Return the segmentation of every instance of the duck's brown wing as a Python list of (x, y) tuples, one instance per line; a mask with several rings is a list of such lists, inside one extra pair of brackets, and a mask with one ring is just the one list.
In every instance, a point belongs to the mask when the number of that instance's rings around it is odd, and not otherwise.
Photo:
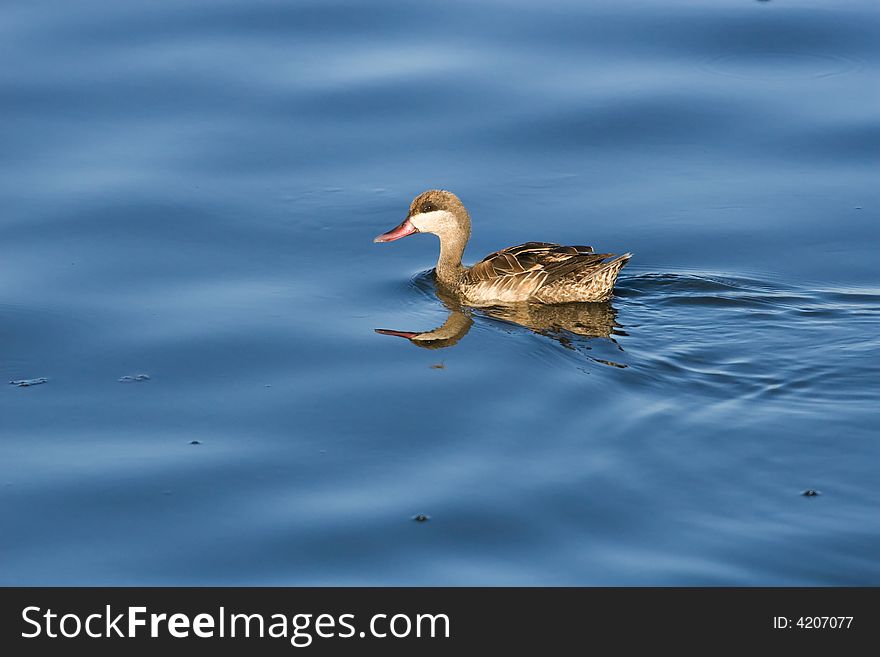
[(522, 256), (540, 258), (548, 260), (557, 260), (580, 254), (590, 254), (594, 249), (590, 246), (563, 246), (555, 243), (535, 242), (528, 242), (523, 244), (506, 248), (490, 254), (483, 259), (479, 264), (489, 262), (499, 256), (512, 257), (516, 258)]
[(474, 266), (468, 273), (469, 283), (488, 283), (514, 277), (524, 277), (546, 271), (548, 266), (568, 261), (574, 256), (592, 254), (592, 246), (562, 246), (558, 244), (539, 242), (529, 242), (492, 253)]
[(571, 271), (588, 266), (594, 262), (598, 263), (612, 254), (594, 254), (591, 246), (565, 246), (553, 243), (535, 242), (528, 242), (523, 244), (507, 248), (488, 255), (468, 272), (468, 281), (472, 283), (489, 283), (500, 282), (505, 279), (535, 279), (539, 277), (544, 279), (541, 284), (565, 275)]
[(595, 254), (590, 246), (565, 246), (553, 243), (529, 242), (492, 253), (474, 266), (466, 275), (466, 283), (491, 288), (493, 293), (504, 293), (527, 298), (547, 286), (557, 287), (571, 280), (583, 281), (600, 272), (614, 254)]

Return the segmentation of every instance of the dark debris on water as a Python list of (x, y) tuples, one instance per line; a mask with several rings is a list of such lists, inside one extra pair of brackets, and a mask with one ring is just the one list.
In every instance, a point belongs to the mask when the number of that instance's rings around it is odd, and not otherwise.
[(806, 497), (814, 497), (820, 495), (820, 491), (813, 489), (805, 489), (801, 494)]
[(429, 520), (429, 516), (422, 514), (418, 514), (412, 517), (412, 519), (417, 522), (425, 522)]
[(9, 381), (9, 385), (14, 385), (20, 387), (27, 387), (47, 383), (48, 379), (44, 377), (38, 377), (40, 378), (17, 380), (13, 380)]

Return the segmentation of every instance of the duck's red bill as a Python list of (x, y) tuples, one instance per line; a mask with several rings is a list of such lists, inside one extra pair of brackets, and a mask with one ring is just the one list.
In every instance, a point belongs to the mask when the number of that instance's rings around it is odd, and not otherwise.
[(393, 241), (418, 232), (414, 225), (410, 221), (408, 217), (399, 225), (393, 229), (376, 237), (373, 241), (377, 243)]
[(407, 339), (412, 339), (421, 334), (417, 332), (409, 332), (399, 331), (384, 329), (374, 329), (376, 333), (384, 335), (388, 335), (406, 338)]

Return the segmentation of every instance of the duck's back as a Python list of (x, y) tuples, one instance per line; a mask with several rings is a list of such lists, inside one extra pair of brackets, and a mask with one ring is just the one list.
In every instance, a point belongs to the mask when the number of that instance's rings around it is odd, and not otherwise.
[(614, 283), (621, 268), (632, 255), (628, 253), (618, 257), (611, 253), (596, 254), (590, 246), (565, 246), (553, 243), (529, 242), (490, 254), (463, 275), (460, 292), (467, 302), (476, 305), (486, 305), (524, 302), (559, 303), (607, 300), (611, 296)]

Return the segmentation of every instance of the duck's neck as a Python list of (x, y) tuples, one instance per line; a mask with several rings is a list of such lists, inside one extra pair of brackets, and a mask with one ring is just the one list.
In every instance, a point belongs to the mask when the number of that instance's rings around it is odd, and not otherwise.
[(452, 346), (469, 331), (473, 321), (468, 315), (463, 312), (456, 310), (452, 310), (443, 325), (431, 331), (419, 334), (413, 338), (413, 342), (420, 346), (431, 347)]
[(453, 235), (440, 235), (440, 254), (436, 269), (437, 279), (442, 283), (453, 288), (458, 284), (465, 269), (461, 261), (469, 235), (458, 233)]

